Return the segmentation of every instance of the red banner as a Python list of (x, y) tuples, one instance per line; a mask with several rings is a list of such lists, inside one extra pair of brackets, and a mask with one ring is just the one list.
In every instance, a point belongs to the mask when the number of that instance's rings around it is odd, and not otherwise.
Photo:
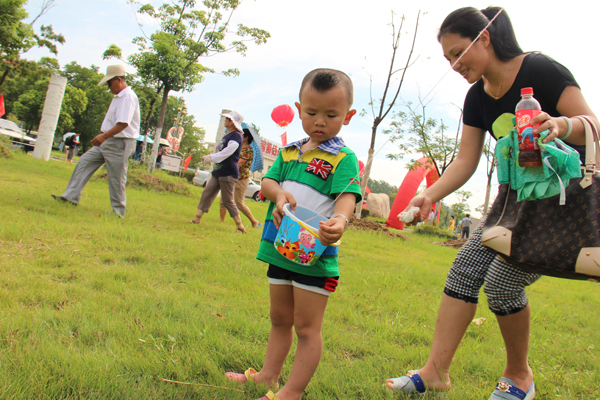
[(4, 97), (3, 93), (1, 94), (0, 95), (0, 117), (2, 117), (5, 113), (5, 108)]
[(287, 132), (283, 132), (285, 133), (281, 135), (281, 137), (282, 145), (285, 146), (287, 145)]
[(188, 167), (192, 157), (192, 154), (191, 154), (185, 159), (184, 164), (184, 171), (187, 171)]

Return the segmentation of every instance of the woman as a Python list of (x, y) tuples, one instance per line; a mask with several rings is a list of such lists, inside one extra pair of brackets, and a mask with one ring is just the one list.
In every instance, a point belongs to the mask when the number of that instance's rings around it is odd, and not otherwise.
[(235, 110), (225, 114), (221, 114), (225, 119), (224, 125), (228, 132), (222, 139), (220, 143), (216, 146), (215, 153), (203, 157), (203, 162), (211, 162), (215, 163), (210, 180), (206, 184), (206, 186), (202, 194), (196, 215), (190, 222), (195, 224), (199, 223), (204, 213), (208, 212), (220, 190), (224, 206), (234, 220), (237, 226), (237, 232), (246, 233), (233, 197), (235, 185), (239, 177), (239, 169), (238, 165), (242, 144), (241, 124), (244, 117)]
[(449, 231), (452, 233), (454, 232), (455, 226), (455, 219), (454, 215), (452, 215), (447, 229)]
[[(259, 221), (255, 219), (249, 207), (244, 202), (246, 189), (248, 188), (250, 177), (250, 168), (252, 164), (254, 153), (250, 145), (253, 143), (253, 137), (248, 129), (243, 129), (243, 138), (242, 147), (238, 163), (239, 171), (239, 178), (235, 186), (234, 193), (234, 199), (237, 207), (251, 222), (253, 228), (257, 228), (262, 225)], [(221, 197), (220, 202), (220, 215), (221, 223), (225, 221), (226, 210)]]
[[(465, 99), (461, 144), (457, 158), (437, 182), (412, 200), (407, 208), (421, 207), (412, 224), (425, 220), (432, 205), (461, 187), (474, 173), (482, 153), (487, 131), (496, 138), (507, 134), (513, 123), (508, 123), (520, 98), (520, 88), (533, 87), (535, 98), (540, 102), (543, 112), (532, 120), (532, 124), (540, 124), (534, 131), (550, 130), (545, 143), (559, 136), (583, 154), (579, 146), (585, 143), (584, 125), (573, 116), (590, 115), (597, 124), (596, 118), (587, 104), (575, 79), (566, 68), (548, 57), (538, 53), (524, 53), (518, 45), (508, 14), (496, 6), (481, 11), (469, 7), (456, 10), (447, 16), (440, 29), (438, 36), (444, 55), (454, 70), (460, 74), (472, 85)], [(506, 349), (507, 359), (505, 370), (490, 399), (531, 399), (536, 395), (532, 371), (527, 361), (529, 343), (530, 309), (524, 288), (538, 279), (539, 275), (525, 273), (504, 262), (482, 246), (481, 239), (482, 221), (458, 254), (448, 275), (439, 311), (432, 345), (427, 363), (419, 371), (410, 371), (407, 376), (387, 380), (387, 385), (390, 389), (406, 392), (423, 392), (428, 389), (445, 390), (450, 388), (449, 368), (455, 352), (475, 314), (480, 289), (484, 282), (490, 310), (496, 314)], [(496, 19), (486, 28), (497, 13)]]

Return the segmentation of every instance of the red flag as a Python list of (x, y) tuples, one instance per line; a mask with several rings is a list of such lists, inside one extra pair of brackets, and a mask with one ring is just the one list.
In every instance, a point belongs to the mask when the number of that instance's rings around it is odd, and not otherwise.
[(281, 137), (282, 145), (285, 146), (287, 145), (287, 132), (283, 132), (285, 133), (281, 135)]
[(3, 93), (1, 94), (0, 95), (0, 117), (4, 115), (5, 113), (5, 106)]
[(184, 170), (187, 171), (188, 167), (192, 157), (192, 154), (191, 154), (185, 159), (184, 164)]

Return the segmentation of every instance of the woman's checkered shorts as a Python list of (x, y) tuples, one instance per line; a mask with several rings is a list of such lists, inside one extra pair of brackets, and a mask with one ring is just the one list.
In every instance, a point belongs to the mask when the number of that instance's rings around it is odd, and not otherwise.
[(447, 277), (444, 293), (451, 297), (477, 304), (481, 287), (485, 284), (484, 291), (488, 298), (488, 304), (491, 311), (497, 315), (508, 315), (516, 313), (524, 309), (529, 304), (524, 288), (537, 280), (541, 275), (524, 272), (517, 268), (512, 266), (501, 259), (481, 244), (481, 237), (485, 219), (484, 217), (471, 236), (459, 252)]

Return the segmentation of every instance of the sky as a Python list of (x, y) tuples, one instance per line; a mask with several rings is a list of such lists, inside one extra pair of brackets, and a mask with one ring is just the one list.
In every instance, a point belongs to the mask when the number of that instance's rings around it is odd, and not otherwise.
[[(455, 9), (468, 5), (483, 9), (491, 4), (488, 0), (465, 3), (452, 0), (417, 0), (412, 2), (383, 0), (360, 1), (324, 0), (244, 0), (231, 21), (270, 31), (271, 37), (265, 45), (249, 44), (247, 54), (228, 53), (202, 59), (202, 63), (218, 72), (233, 68), (240, 69), (240, 76), (233, 78), (217, 73), (208, 75), (191, 93), (171, 93), (184, 97), (190, 113), (196, 117), (197, 124), (206, 130), (206, 141), (214, 141), (222, 109), (235, 109), (245, 116), (245, 121), (259, 125), (261, 136), (277, 142), (285, 131), (290, 142), (306, 136), (297, 116), (285, 130), (277, 126), (270, 117), (273, 108), (282, 104), (294, 105), (297, 100), (300, 83), (307, 72), (320, 66), (345, 71), (353, 80), (355, 93), (353, 108), (367, 111), (366, 116), (357, 115), (339, 134), (366, 164), (373, 118), (369, 102), (382, 96), (392, 53), (391, 20), (398, 28), (404, 15), (400, 48), (396, 60), (396, 68), (403, 66), (411, 45), (419, 10), (420, 16), (412, 66), (407, 71), (395, 111), (407, 111), (406, 102), (419, 103), (419, 98), (424, 99), (428, 116), (441, 120), (454, 132), (458, 129), (460, 112), (469, 84), (450, 68), (436, 39), (437, 31), (446, 15)], [(513, 23), (519, 43), (525, 51), (542, 51), (568, 67), (582, 88), (584, 96), (593, 110), (600, 110), (600, 93), (593, 91), (597, 81), (597, 19), (600, 3), (580, 0), (562, 1), (549, 0), (542, 2), (508, 0), (494, 5), (505, 7)], [(123, 50), (124, 58), (138, 50), (131, 40), (144, 32), (149, 35), (158, 28), (154, 20), (134, 13), (137, 8), (125, 0), (56, 0), (56, 5), (36, 22), (36, 26), (49, 25), (65, 36), (66, 44), (58, 46), (58, 59), (61, 66), (74, 60), (83, 66), (98, 65), (102, 72), (117, 60), (102, 60), (102, 53), (113, 43)], [(370, 177), (399, 187), (407, 171), (405, 165), (411, 157), (396, 161), (387, 159), (386, 155), (397, 153), (397, 148), (382, 131), (392, 120), (388, 117), (380, 126), (375, 145), (375, 157)], [(483, 159), (476, 173), (462, 188), (473, 193), (469, 203), (472, 211), (484, 202), (486, 180), (485, 163)], [(31, 18), (38, 14), (42, 0), (29, 0), (27, 7)], [(32, 49), (24, 57), (35, 60), (51, 54), (44, 50)], [(446, 205), (456, 202), (456, 195), (450, 195), (444, 201)], [(147, 0), (154, 5), (159, 6), (163, 1)], [(395, 92), (398, 83), (396, 79), (391, 86)], [(128, 72), (136, 72), (131, 66), (126, 66)], [(497, 187), (494, 177), (493, 194)]]

